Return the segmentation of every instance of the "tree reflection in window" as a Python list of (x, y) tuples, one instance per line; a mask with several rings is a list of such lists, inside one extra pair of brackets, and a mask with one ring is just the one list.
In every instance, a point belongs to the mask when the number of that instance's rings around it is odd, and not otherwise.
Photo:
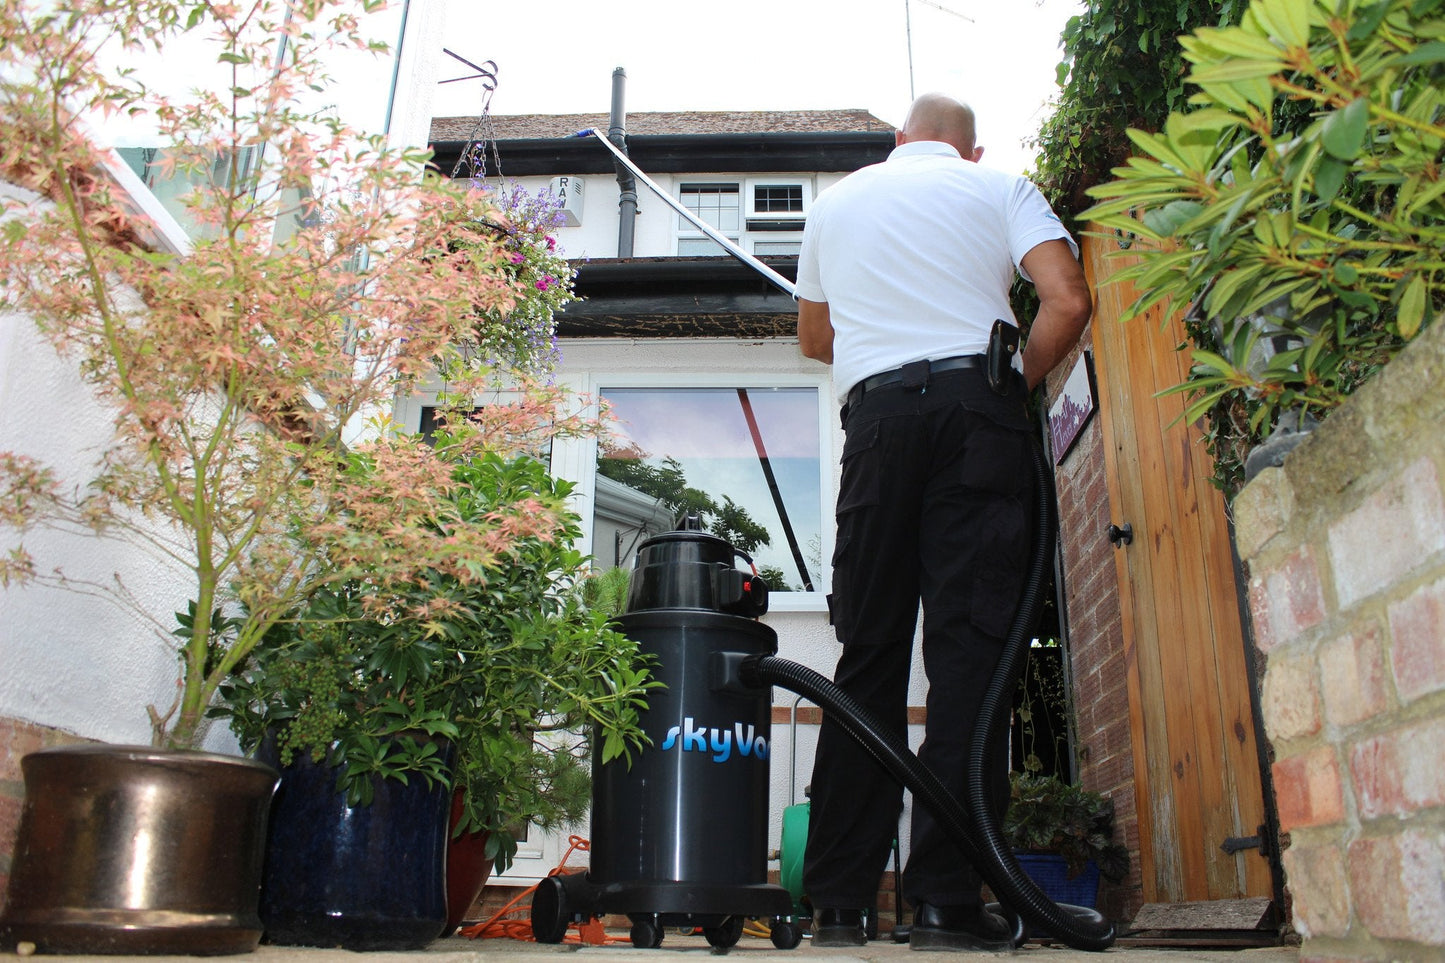
[(683, 514), (698, 515), (705, 529), (751, 555), (773, 591), (819, 591), (822, 531), (818, 390), (814, 388), (749, 387), (745, 388), (614, 388), (601, 391), (616, 422), (600, 446), (593, 554), (605, 565), (629, 564), (636, 547), (649, 536), (672, 529)]

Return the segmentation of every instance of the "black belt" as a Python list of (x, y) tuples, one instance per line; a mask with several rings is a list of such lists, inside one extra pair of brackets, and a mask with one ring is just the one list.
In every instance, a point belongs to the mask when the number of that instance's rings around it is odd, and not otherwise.
[(954, 370), (967, 369), (986, 370), (986, 358), (983, 353), (932, 360), (924, 360), (866, 377), (852, 387), (847, 396), (847, 405), (852, 407), (860, 403), (866, 393), (877, 388), (903, 383), (907, 387), (920, 389), (926, 386), (932, 374)]

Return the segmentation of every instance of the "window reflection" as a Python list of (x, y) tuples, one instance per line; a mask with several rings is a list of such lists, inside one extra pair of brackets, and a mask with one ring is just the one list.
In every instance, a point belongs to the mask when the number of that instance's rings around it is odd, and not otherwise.
[(593, 554), (602, 567), (628, 564), (640, 543), (652, 535), (673, 529), (683, 513), (699, 515), (705, 529), (750, 555), (773, 591), (812, 591), (821, 589), (822, 549), (818, 391), (812, 387), (741, 388), (611, 388), (600, 391), (614, 418), (610, 433), (599, 446), (594, 523)]

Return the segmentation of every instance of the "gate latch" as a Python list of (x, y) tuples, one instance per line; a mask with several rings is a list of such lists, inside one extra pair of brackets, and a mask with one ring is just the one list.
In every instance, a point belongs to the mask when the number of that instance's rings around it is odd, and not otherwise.
[(1225, 853), (1233, 855), (1239, 852), (1251, 849), (1258, 849), (1261, 855), (1269, 856), (1268, 838), (1265, 826), (1261, 825), (1257, 829), (1257, 834), (1249, 837), (1230, 837), (1225, 839), (1220, 847)]

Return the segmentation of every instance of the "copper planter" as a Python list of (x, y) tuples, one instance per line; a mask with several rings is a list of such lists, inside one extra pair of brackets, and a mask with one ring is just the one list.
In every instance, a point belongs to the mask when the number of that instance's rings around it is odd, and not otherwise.
[(26, 789), (4, 912), (0, 916), (0, 949), (29, 943), (45, 954), (231, 954), (252, 951), (263, 932), (257, 912), (269, 807), (278, 776), (270, 766), (239, 757), (128, 746), (80, 745), (26, 754), (21, 763)]

